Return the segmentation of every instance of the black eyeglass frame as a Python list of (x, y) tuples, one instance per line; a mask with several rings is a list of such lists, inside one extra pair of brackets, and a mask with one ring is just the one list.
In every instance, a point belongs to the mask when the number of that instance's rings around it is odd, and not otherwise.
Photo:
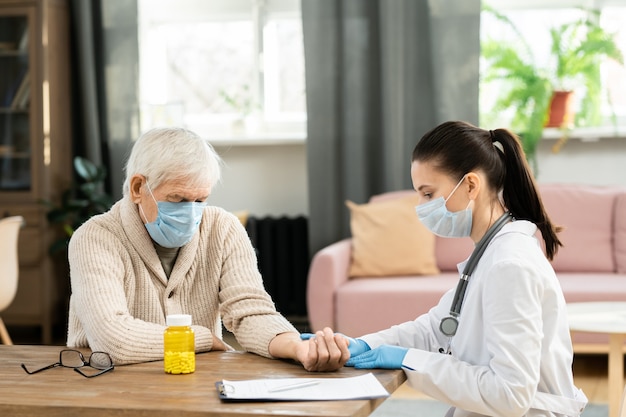
[[(91, 353), (87, 361), (81, 351), (73, 349), (62, 349), (59, 354), (59, 361), (57, 362), (33, 371), (29, 371), (24, 363), (21, 364), (22, 369), (29, 375), (35, 374), (53, 368), (60, 367), (71, 368), (76, 372), (87, 378), (92, 378), (108, 372), (114, 369), (114, 364), (109, 354), (105, 352), (95, 351)], [(82, 364), (77, 366), (64, 365), (62, 360), (64, 352), (74, 352), (78, 354), (78, 358), (81, 360)], [(109, 360), (110, 366), (103, 368), (91, 365), (91, 360), (94, 354), (105, 355)], [(85, 366), (87, 366), (100, 371), (93, 374), (85, 374), (80, 368)]]

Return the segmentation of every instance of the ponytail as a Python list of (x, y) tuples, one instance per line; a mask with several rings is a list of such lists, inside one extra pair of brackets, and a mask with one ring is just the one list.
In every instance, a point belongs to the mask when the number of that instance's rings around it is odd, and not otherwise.
[(486, 130), (461, 121), (449, 121), (441, 124), (425, 134), (416, 145), (412, 157), (413, 161), (432, 161), (441, 170), (454, 178), (460, 178), (467, 173), (478, 169), (484, 172), (490, 187), (496, 193), (501, 191), (504, 205), (516, 219), (527, 220), (535, 224), (540, 231), (544, 241), (546, 255), (549, 260), (553, 259), (562, 244), (556, 234), (562, 229), (552, 224), (545, 210), (518, 136), (506, 129)]
[(553, 225), (544, 207), (521, 144), (519, 138), (507, 129), (497, 129), (490, 132), (490, 136), (495, 146), (501, 145), (506, 172), (502, 186), (502, 195), (505, 206), (516, 219), (532, 221), (538, 227), (544, 240), (546, 255), (549, 260), (553, 259), (562, 243), (556, 234), (563, 228)]

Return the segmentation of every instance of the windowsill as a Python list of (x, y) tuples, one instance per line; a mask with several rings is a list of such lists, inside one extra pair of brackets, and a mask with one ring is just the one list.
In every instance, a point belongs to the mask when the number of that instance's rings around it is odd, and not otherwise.
[(626, 126), (620, 126), (616, 127), (610, 126), (605, 126), (602, 127), (575, 128), (565, 132), (557, 128), (545, 128), (543, 134), (543, 139), (548, 140), (557, 140), (563, 137), (565, 133), (569, 139), (577, 139), (583, 142), (596, 142), (602, 139), (626, 139)]
[(252, 133), (235, 136), (230, 135), (216, 136), (210, 136), (207, 138), (211, 144), (215, 147), (253, 146), (265, 146), (298, 145), (306, 143), (306, 133), (272, 133), (254, 134)]
[[(214, 147), (262, 146), (300, 145), (306, 143), (306, 133), (249, 133), (251, 134), (209, 136), (208, 139)], [(611, 127), (610, 125), (605, 127), (575, 128), (570, 130), (568, 134), (568, 139), (579, 140), (582, 142), (597, 142), (602, 139), (626, 139), (626, 126)], [(543, 140), (557, 140), (563, 137), (563, 130), (556, 128), (545, 128), (543, 134)]]

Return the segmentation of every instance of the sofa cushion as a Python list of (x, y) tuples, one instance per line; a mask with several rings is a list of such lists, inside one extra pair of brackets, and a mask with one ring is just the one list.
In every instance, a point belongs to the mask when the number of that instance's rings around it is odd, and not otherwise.
[(335, 322), (336, 331), (355, 337), (387, 328), (393, 325), (412, 320), (428, 311), (437, 304), (445, 292), (456, 287), (459, 279), (459, 273), (443, 273), (436, 276), (410, 277), (403, 277), (393, 276), (373, 279), (361, 278), (352, 279), (337, 288), (335, 300), (336, 317)]
[[(457, 271), (457, 264), (468, 258), (474, 247), (473, 241), (469, 238), (448, 238), (435, 236), (435, 257), (437, 265), (440, 271)], [(398, 191), (392, 191), (372, 196), (369, 202), (379, 202), (411, 196), (416, 196), (415, 190), (400, 190)]]
[[(456, 287), (459, 279), (458, 273), (449, 273), (443, 272), (437, 276), (411, 277), (401, 277), (393, 276), (373, 279), (357, 278), (346, 281), (336, 289), (334, 310), (336, 314), (334, 325), (336, 331), (355, 337), (378, 331), (415, 318), (427, 312), (438, 303), (445, 292)], [(626, 274), (600, 273), (557, 273), (565, 298), (566, 302), (597, 301), (623, 301), (626, 293)], [(574, 337), (574, 341), (579, 343), (602, 342), (606, 337), (596, 334), (577, 333)]]
[(615, 252), (615, 258), (617, 273), (626, 274), (626, 192), (622, 192), (616, 197), (615, 212), (614, 240)]
[(552, 263), (556, 272), (615, 272), (615, 263), (613, 251), (613, 224), (616, 192), (613, 188), (573, 184), (551, 184), (539, 186), (545, 208), (553, 223), (564, 228), (559, 237), (563, 244)]
[(457, 264), (467, 259), (471, 254), (475, 246), (474, 242), (469, 237), (465, 238), (450, 238), (437, 236), (435, 240), (435, 254), (438, 266), (441, 271), (452, 272), (458, 272)]
[(626, 293), (626, 274), (604, 273), (557, 273), (557, 279), (558, 277), (566, 302), (569, 303), (595, 301), (624, 301), (624, 297)]
[(350, 222), (352, 237), (352, 257), (349, 274), (350, 277), (368, 276), (411, 275), (438, 274), (434, 251), (434, 236), (421, 223), (417, 217), (414, 207), (417, 203), (417, 195), (414, 194), (395, 199), (358, 205), (350, 201), (346, 202), (351, 214)]

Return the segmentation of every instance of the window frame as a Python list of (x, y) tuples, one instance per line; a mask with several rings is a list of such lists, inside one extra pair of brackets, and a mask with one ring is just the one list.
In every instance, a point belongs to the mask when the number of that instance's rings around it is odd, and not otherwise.
[[(578, 8), (600, 9), (610, 7), (618, 7), (626, 9), (626, 4), (621, 0), (487, 0), (489, 1), (482, 0), (482, 4), (487, 4), (497, 10), (504, 12), (510, 11), (531, 10)], [(622, 114), (620, 119), (616, 125), (606, 124), (600, 126), (588, 127), (575, 127), (567, 131), (567, 137), (577, 139), (583, 142), (595, 142), (600, 139), (609, 138), (626, 138), (626, 114)], [(545, 128), (543, 135), (544, 139), (553, 140), (559, 140), (564, 136), (564, 132), (558, 128)], [(626, 57), (626, 48), (623, 53)]]
[[(186, 0), (178, 1), (175, 11), (170, 10), (172, 0), (139, 0), (138, 7), (140, 41), (145, 32), (144, 25), (188, 21), (210, 21), (247, 20), (252, 18), (253, 34), (253, 75), (250, 86), (253, 101), (260, 104), (264, 128), (259, 131), (247, 132), (243, 134), (234, 133), (225, 126), (231, 120), (237, 118), (237, 114), (220, 113), (214, 117), (198, 114), (190, 114), (185, 117), (188, 127), (216, 142), (234, 144), (301, 142), (306, 138), (306, 109), (302, 112), (289, 112), (271, 113), (265, 109), (266, 104), (264, 52), (264, 28), (266, 21), (273, 18), (294, 17), (301, 19), (300, 0)], [(142, 115), (142, 129), (145, 120)], [(194, 14), (189, 14), (188, 10), (193, 10)], [(142, 82), (140, 78), (140, 89)], [(140, 77), (142, 72), (140, 67)]]

